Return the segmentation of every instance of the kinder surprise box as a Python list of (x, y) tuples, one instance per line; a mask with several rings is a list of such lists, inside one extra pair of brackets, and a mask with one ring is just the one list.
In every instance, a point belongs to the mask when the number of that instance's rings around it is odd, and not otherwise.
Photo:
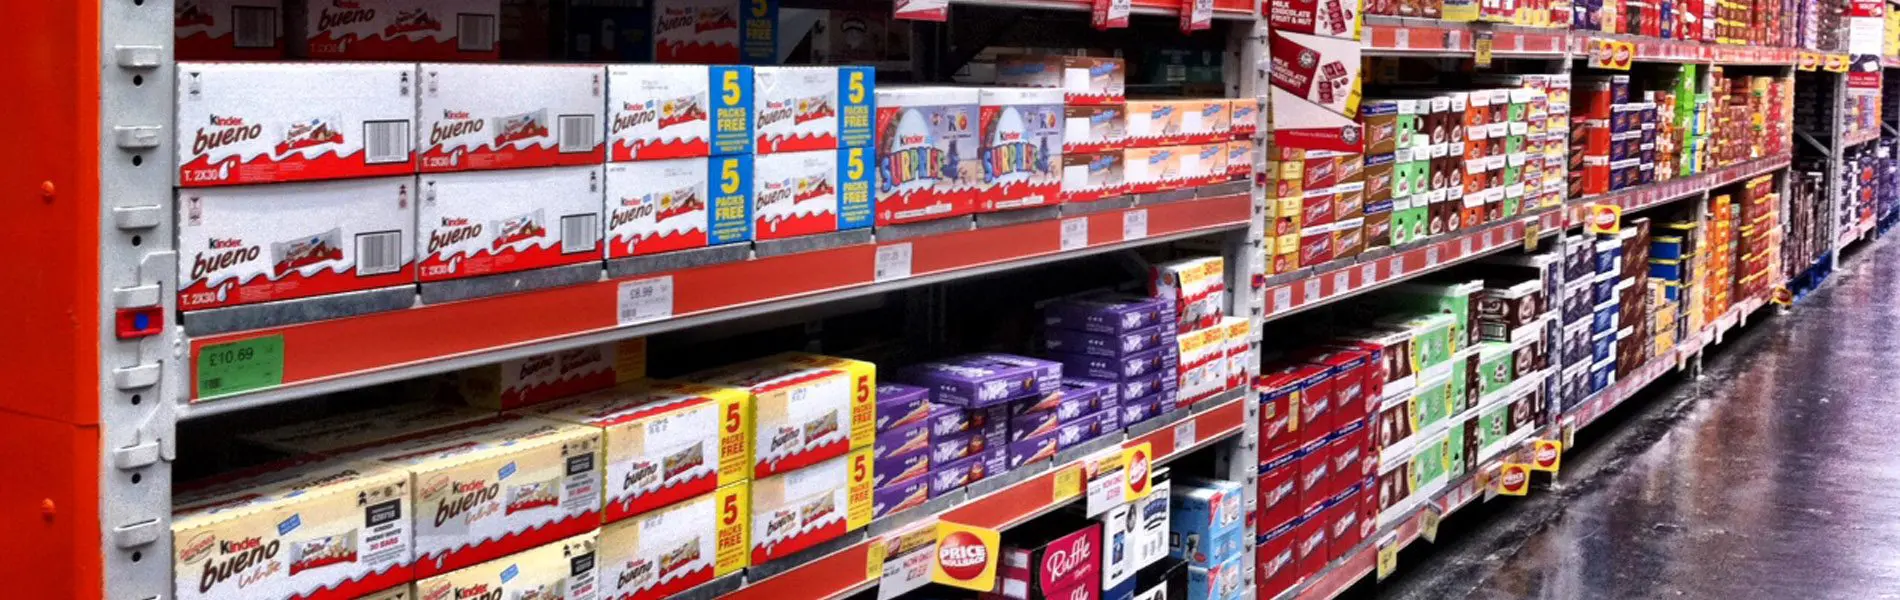
[(294, 12), (287, 21), (292, 29), (290, 38), (302, 44), (300, 56), (316, 59), (473, 61), (491, 61), (500, 58), (497, 43), (500, 0), (305, 0), (291, 3)]
[(877, 225), (884, 225), (938, 219), (973, 213), (984, 178), (978, 148), (979, 91), (975, 88), (909, 87), (877, 89), (876, 95), (877, 133), (876, 137), (877, 159), (876, 189)]
[(762, 154), (865, 146), (870, 142), (876, 76), (870, 67), (754, 67), (754, 109), (757, 153)]
[(413, 527), (415, 531), (416, 577), (430, 577), (596, 529), (601, 521), (600, 431), (594, 428), (534, 418), (506, 415), (426, 435), (406, 437), (349, 454), (349, 458), (408, 469), (414, 494)]
[(416, 115), (414, 64), (258, 63), (181, 63), (178, 70), (176, 145), (179, 187), (194, 187), (400, 175), (415, 172), (412, 123)]
[(399, 470), (333, 461), (279, 466), (255, 476), (214, 482), (198, 489), (181, 490), (175, 499), (172, 523), (175, 583), (174, 597), (184, 599), (248, 597), (263, 598), (351, 598), (409, 581), (413, 536), (406, 516), (411, 509), (409, 479)]
[(766, 240), (870, 227), (872, 218), (869, 178), (875, 177), (868, 167), (869, 151), (863, 147), (764, 154), (754, 157), (753, 193), (754, 239)]
[(1062, 92), (1051, 89), (1026, 89), (984, 88), (980, 94), (981, 154), (985, 185), (979, 196), (979, 211), (997, 211), (1055, 204), (1059, 201), (1060, 178), (1057, 172), (1062, 164), (1064, 109)]
[(454, 600), (562, 598), (580, 600), (592, 598), (597, 587), (597, 532), (591, 531), (449, 573), (420, 579), (415, 584), (415, 600)]
[(642, 600), (666, 598), (718, 577), (732, 573), (746, 565), (748, 546), (747, 537), (748, 485), (742, 481), (649, 514), (608, 524), (601, 529), (599, 547), (602, 600)]
[(607, 140), (611, 162), (745, 154), (752, 153), (752, 115), (753, 77), (750, 67), (674, 65), (613, 65), (608, 67)]
[(421, 173), (533, 167), (597, 165), (605, 160), (602, 130), (606, 73), (600, 65), (470, 65), (433, 63), (420, 65), (421, 87), (417, 134)]
[(600, 261), (602, 168), (595, 166), (424, 175), (418, 179), (422, 199), (417, 211), (417, 251), (420, 281), (436, 281)]
[(752, 156), (742, 155), (607, 164), (606, 171), (606, 258), (614, 259), (745, 241), (751, 239)]
[(415, 280), (413, 176), (342, 181), (179, 190), (179, 309), (187, 311), (412, 284)]
[(605, 488), (605, 520), (610, 522), (714, 491), (717, 487), (746, 480), (750, 458), (747, 422), (750, 394), (743, 390), (679, 382), (643, 381), (526, 409), (526, 414), (599, 428), (604, 438)]
[(250, 60), (283, 58), (284, 49), (280, 31), (282, 0), (183, 0), (174, 4), (174, 41), (175, 57), (180, 60)]
[(850, 449), (870, 446), (874, 438), (875, 410), (875, 366), (866, 362), (800, 353), (787, 353), (698, 373), (690, 378), (710, 384), (746, 388), (752, 395), (752, 477), (760, 478), (810, 465), (845, 454)]
[(750, 564), (757, 565), (791, 554), (865, 526), (871, 520), (872, 504), (871, 449), (861, 448), (844, 455), (774, 476), (755, 480), (751, 485)]
[(657, 0), (652, 4), (654, 59), (658, 62), (681, 63), (735, 63), (740, 61), (739, 41), (741, 36), (739, 20), (739, 3), (732, 0)]
[(1058, 88), (1063, 90), (1068, 105), (1106, 104), (1122, 104), (1125, 100), (1125, 64), (1121, 58), (1070, 56), (1031, 56), (1018, 55), (998, 59), (996, 67), (998, 85), (1025, 87)]
[(618, 384), (645, 378), (647, 347), (643, 337), (520, 358), (493, 365), (455, 372), (450, 377), (459, 398), (471, 405), (497, 410), (507, 410), (614, 386)]

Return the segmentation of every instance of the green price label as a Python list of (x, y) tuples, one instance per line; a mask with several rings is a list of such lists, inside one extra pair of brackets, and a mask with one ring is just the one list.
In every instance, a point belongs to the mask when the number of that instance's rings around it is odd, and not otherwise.
[(284, 344), (280, 334), (208, 346), (200, 349), (194, 370), (197, 387), (197, 399), (201, 401), (279, 385), (283, 382)]

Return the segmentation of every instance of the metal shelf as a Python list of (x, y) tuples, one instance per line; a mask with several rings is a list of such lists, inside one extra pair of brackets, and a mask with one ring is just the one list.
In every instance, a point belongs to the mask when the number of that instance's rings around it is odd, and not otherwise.
[(1474, 54), (1473, 42), (1481, 29), (1493, 31), (1492, 54), (1497, 57), (1563, 59), (1586, 58), (1597, 40), (1631, 43), (1634, 47), (1634, 60), (1640, 62), (1708, 63), (1730, 65), (1795, 65), (1803, 51), (1799, 49), (1716, 44), (1597, 32), (1451, 21), (1410, 17), (1366, 16), (1362, 37), (1363, 52), (1368, 55), (1468, 57)]

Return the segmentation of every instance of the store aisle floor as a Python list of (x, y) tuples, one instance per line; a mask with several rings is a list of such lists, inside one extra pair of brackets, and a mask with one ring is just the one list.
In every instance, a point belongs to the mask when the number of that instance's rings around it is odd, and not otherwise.
[(1400, 572), (1380, 587), (1385, 598), (1560, 599), (1682, 598), (1731, 600), (1900, 598), (1900, 407), (1900, 243), (1880, 242), (1851, 256), (1834, 278), (1789, 313), (1767, 319), (1765, 311), (1706, 362), (1703, 380), (1671, 379), (1630, 401), (1645, 404), (1612, 415), (1579, 435), (1579, 451), (1566, 455), (1561, 490), (1539, 490), (1524, 500), (1497, 500), (1448, 518), (1437, 548), (1421, 542), (1402, 555)]

